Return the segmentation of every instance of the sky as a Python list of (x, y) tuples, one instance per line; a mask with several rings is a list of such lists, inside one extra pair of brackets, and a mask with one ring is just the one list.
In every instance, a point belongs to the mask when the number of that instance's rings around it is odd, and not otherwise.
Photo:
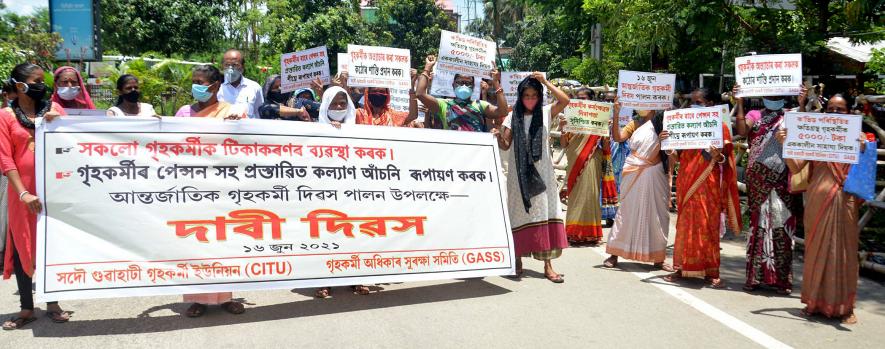
[(9, 11), (24, 15), (31, 14), (35, 8), (40, 7), (48, 7), (48, 0), (1, 0), (7, 7), (7, 11)]
[[(48, 7), (48, 0), (1, 0), (7, 7), (9, 11), (21, 14), (30, 14), (36, 7)], [(458, 12), (462, 13), (462, 16), (466, 16), (466, 7), (473, 1), (467, 0), (455, 0)], [(482, 1), (475, 1), (478, 3), (475, 7), (480, 16), (482, 16)]]

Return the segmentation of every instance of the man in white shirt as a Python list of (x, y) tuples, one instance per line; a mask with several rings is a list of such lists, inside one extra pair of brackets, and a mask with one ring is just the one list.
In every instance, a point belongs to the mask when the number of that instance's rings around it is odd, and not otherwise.
[(230, 49), (223, 55), (222, 65), (225, 77), (225, 79), (217, 95), (219, 101), (224, 101), (233, 105), (238, 105), (246, 109), (249, 118), (259, 118), (258, 110), (264, 103), (264, 98), (261, 87), (258, 83), (243, 76), (245, 61), (243, 54), (238, 50), (234, 49)]

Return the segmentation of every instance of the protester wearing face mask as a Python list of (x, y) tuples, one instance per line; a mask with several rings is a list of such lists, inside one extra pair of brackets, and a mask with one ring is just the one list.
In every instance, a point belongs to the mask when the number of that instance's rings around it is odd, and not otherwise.
[(117, 100), (114, 106), (108, 109), (107, 115), (116, 117), (133, 116), (156, 116), (156, 112), (151, 104), (139, 102), (141, 95), (138, 78), (129, 74), (123, 74), (117, 80), (116, 85), (118, 96)]
[(66, 109), (96, 109), (89, 95), (79, 71), (72, 67), (64, 66), (55, 70), (54, 77), (55, 89), (51, 97), (51, 100)]
[[(559, 196), (567, 198), (566, 232), (570, 243), (597, 246), (603, 238), (602, 218), (613, 218), (618, 206), (618, 195), (611, 164), (611, 145), (609, 137), (566, 132), (564, 131), (567, 124), (566, 116), (560, 115), (559, 124), (561, 130), (560, 143), (564, 149), (568, 161), (566, 185)], [(576, 98), (582, 100), (591, 100), (593, 94), (590, 89), (582, 88), (577, 91)], [(610, 216), (603, 215), (604, 211), (610, 212)]]
[[(858, 284), (858, 254), (859, 231), (858, 227), (860, 199), (842, 190), (851, 165), (842, 163), (827, 162), (792, 159), (785, 159), (786, 163), (792, 174), (797, 175), (805, 168), (809, 167), (808, 185), (805, 193), (806, 202), (804, 219), (806, 224), (803, 273), (801, 295), (801, 301), (807, 306), (801, 311), (807, 318), (817, 313), (832, 318), (839, 318), (845, 324), (855, 324), (857, 320), (853, 312)], [(849, 114), (848, 102), (838, 94), (831, 97), (826, 105), (826, 113)], [(777, 135), (778, 141), (783, 145), (787, 136), (786, 128), (782, 128)], [(804, 106), (806, 90), (799, 95), (800, 106)], [(865, 146), (865, 136), (861, 134), (861, 149)]]
[(262, 88), (258, 83), (243, 76), (245, 65), (245, 58), (240, 50), (230, 49), (223, 55), (222, 65), (224, 80), (217, 94), (218, 101), (224, 101), (230, 104), (243, 106), (246, 110), (247, 114), (249, 118), (259, 118), (260, 113), (259, 109), (264, 103), (264, 97), (262, 92)]
[(496, 106), (484, 101), (471, 101), (476, 77), (456, 74), (452, 86), (456, 95), (454, 99), (436, 98), (427, 93), (428, 82), (431, 78), (431, 73), (436, 63), (436, 57), (431, 55), (426, 58), (425, 71), (417, 77), (416, 90), (417, 98), (430, 108), (434, 108), (439, 111), (434, 113), (438, 117), (443, 129), (464, 131), (483, 132), (489, 131), (486, 119), (503, 119), (508, 113), (507, 102), (503, 90), (500, 86), (500, 74), (496, 68), (491, 71), (492, 79), (490, 83), (491, 87), (495, 92), (498, 102)]
[[(9, 227), (2, 233), (6, 235), (6, 247), (3, 256), (3, 278), (8, 279), (14, 273), (17, 282), (20, 305), (20, 312), (1, 326), (5, 330), (19, 329), (36, 320), (34, 316), (33, 281), (36, 265), (36, 241), (37, 217), (43, 210), (43, 204), (37, 195), (35, 161), (35, 128), (38, 119), (42, 118), (46, 123), (66, 113), (58, 103), (46, 101), (47, 88), (44, 82), (44, 70), (38, 66), (27, 62), (14, 67), (8, 83), (16, 89), (16, 97), (11, 107), (0, 110), (0, 168), (9, 181), (7, 190)], [(54, 322), (63, 323), (70, 319), (70, 314), (62, 310), (56, 302), (48, 302), (46, 316)]]
[[(751, 111), (745, 115), (743, 109), (743, 98), (737, 98), (735, 129), (739, 135), (749, 138), (749, 157), (745, 175), (748, 191), (748, 203), (750, 218), (750, 230), (747, 255), (747, 273), (744, 291), (751, 292), (764, 285), (775, 288), (782, 296), (792, 293), (792, 237), (800, 225), (803, 209), (802, 196), (790, 193), (788, 189), (788, 168), (782, 156), (783, 150), (782, 146), (776, 139), (775, 134), (783, 125), (784, 109), (786, 97), (782, 96), (763, 97), (764, 109)], [(739, 95), (740, 87), (736, 85), (733, 89), (733, 96)]]
[(356, 121), (356, 109), (348, 94), (344, 88), (337, 86), (332, 86), (324, 92), (319, 111), (319, 123), (330, 124), (339, 128), (341, 124), (354, 124)]
[[(212, 65), (198, 65), (192, 69), (192, 94), (197, 103), (186, 105), (179, 109), (175, 117), (202, 117), (220, 119), (242, 119), (247, 117), (245, 111), (240, 111), (238, 117), (236, 110), (240, 108), (219, 100), (216, 96), (223, 78), (222, 73)], [(185, 313), (186, 317), (202, 317), (208, 309), (208, 305), (218, 304), (224, 310), (232, 314), (242, 314), (245, 310), (243, 304), (232, 300), (232, 292), (220, 292), (216, 293), (188, 294), (183, 296), (183, 302), (192, 303)]]
[[(558, 192), (550, 150), (550, 141), (551, 117), (560, 114), (569, 103), (568, 95), (548, 81), (542, 73), (534, 72), (519, 84), (517, 92), (518, 99), (513, 110), (502, 123), (501, 129), (493, 129), (492, 132), (498, 139), (499, 148), (506, 151), (505, 158), (510, 167), (507, 179), (509, 216), (511, 221), (516, 261), (516, 277), (520, 277), (523, 272), (522, 257), (530, 257), (544, 262), (544, 275), (550, 281), (556, 283), (564, 283), (564, 278), (553, 269), (552, 260), (561, 256), (562, 250), (568, 246)], [(544, 106), (543, 96), (544, 86), (556, 99), (552, 104)]]
[(220, 71), (212, 65), (198, 65), (193, 68), (192, 73), (192, 85), (191, 92), (197, 103), (181, 107), (176, 113), (175, 117), (205, 117), (223, 119), (239, 119), (246, 118), (246, 112), (241, 105), (232, 105), (226, 102), (219, 100), (216, 96), (220, 89), (223, 77)]
[(292, 96), (292, 92), (286, 93), (281, 93), (281, 78), (278, 74), (268, 77), (263, 89), (265, 99), (265, 103), (259, 109), (259, 116), (263, 119), (277, 119), (299, 121), (310, 121), (309, 116), (304, 108), (293, 108), (287, 105)]
[(391, 96), (389, 89), (372, 87), (365, 89), (366, 102), (363, 107), (358, 109), (356, 122), (359, 124), (368, 125), (400, 127), (408, 127), (417, 117), (417, 101), (415, 97), (415, 93), (410, 93), (409, 113), (405, 112), (397, 111), (391, 108)]
[[(703, 278), (714, 288), (721, 288), (725, 286), (720, 276), (720, 234), (722, 230), (722, 213), (727, 215), (726, 225), (736, 232), (741, 232), (740, 204), (737, 184), (736, 165), (731, 137), (727, 124), (722, 123), (722, 133), (724, 146), (720, 148), (678, 150), (669, 152), (671, 169), (679, 164), (679, 173), (676, 179), (676, 200), (678, 207), (675, 246), (673, 250), (673, 267), (675, 271), (663, 279), (672, 282), (683, 277)], [(691, 108), (701, 108), (716, 105), (716, 96), (706, 89), (697, 89), (691, 93)], [(662, 131), (661, 140), (667, 139), (670, 134), (666, 131)]]

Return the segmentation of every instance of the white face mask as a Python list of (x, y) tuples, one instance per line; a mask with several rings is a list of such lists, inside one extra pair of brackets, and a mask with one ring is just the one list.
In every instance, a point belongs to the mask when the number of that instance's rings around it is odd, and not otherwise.
[(333, 110), (329, 109), (327, 112), (328, 117), (332, 120), (335, 121), (342, 122), (345, 118), (347, 115), (347, 109), (337, 110)]
[(64, 100), (68, 100), (69, 101), (75, 99), (80, 93), (80, 87), (60, 87), (57, 92), (60, 98)]

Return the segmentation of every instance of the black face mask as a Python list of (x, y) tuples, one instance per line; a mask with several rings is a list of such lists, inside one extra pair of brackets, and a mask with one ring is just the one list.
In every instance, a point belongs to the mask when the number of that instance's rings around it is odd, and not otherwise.
[(45, 83), (37, 83), (27, 84), (28, 88), (27, 92), (25, 94), (33, 100), (36, 101), (42, 101), (47, 93), (47, 89)]
[(121, 98), (126, 101), (132, 103), (137, 103), (139, 100), (141, 96), (140, 91), (134, 90), (130, 92), (125, 94), (120, 95)]
[(368, 100), (371, 105), (377, 108), (385, 107), (386, 106), (388, 97), (386, 95), (377, 93), (369, 93), (368, 96)]
[(288, 98), (288, 94), (284, 94), (280, 92), (282, 91), (276, 90), (270, 90), (272, 91), (268, 91), (268, 94), (267, 99), (272, 102), (280, 104), (283, 104), (287, 102)]

